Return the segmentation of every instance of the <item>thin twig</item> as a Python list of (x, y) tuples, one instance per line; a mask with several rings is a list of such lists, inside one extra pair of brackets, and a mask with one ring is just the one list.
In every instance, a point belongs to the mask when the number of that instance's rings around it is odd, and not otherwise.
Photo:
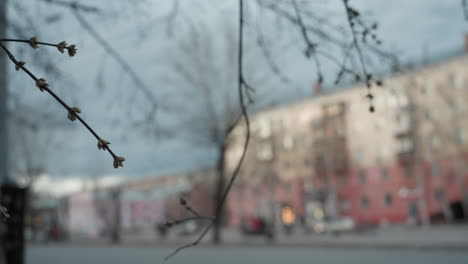
[(174, 28), (177, 17), (179, 10), (179, 4), (180, 6), (179, 0), (173, 0), (173, 3), (172, 8), (167, 17), (167, 25), (166, 32), (168, 37), (172, 37), (173, 35)]
[[(72, 48), (72, 46), (65, 46), (66, 42), (57, 44), (44, 42), (38, 41), (33, 42), (38, 45), (49, 46), (59, 48), (61, 48), (61, 45), (63, 45), (63, 49), (69, 50), (74, 49), (74, 44)], [(31, 44), (31, 40), (20, 39), (16, 39), (0, 38), (0, 42), (17, 42), (22, 43)]]
[(309, 37), (307, 29), (302, 18), (302, 16), (298, 5), (296, 1), (295, 0), (291, 0), (294, 7), (297, 19), (298, 24), (301, 30), (301, 32), (306, 43), (306, 49), (305, 51), (306, 57), (310, 58), (312, 56), (313, 59), (316, 67), (317, 77), (317, 81), (318, 83), (322, 83), (323, 79), (323, 75), (321, 71), (321, 65), (319, 60), (318, 59), (316, 50), (317, 46), (317, 44), (312, 42)]
[(60, 6), (71, 8), (73, 9), (91, 13), (99, 13), (100, 11), (100, 9), (96, 7), (87, 5), (81, 4), (77, 2), (71, 2), (56, 0), (42, 0), (42, 1), (50, 4), (54, 4)]
[(280, 68), (273, 59), (273, 56), (272, 56), (270, 51), (266, 45), (264, 39), (261, 32), (259, 32), (257, 40), (257, 42), (260, 47), (264, 57), (265, 57), (266, 61), (270, 67), (273, 73), (278, 76), (279, 79), (286, 84), (288, 84), (292, 82), (281, 70)]
[[(67, 110), (70, 115), (79, 120), (79, 121), (98, 141), (98, 143), (103, 140), (91, 127), (88, 123), (81, 118), (77, 111), (64, 102), (61, 98), (50, 89), (48, 85), (40, 88), (48, 93)], [(24, 63), (20, 63), (9, 50), (5, 45), (4, 46), (0, 40), (0, 46), (7, 55), (10, 60), (14, 63), (17, 68), (22, 70), (28, 75), (37, 83), (39, 79), (30, 71), (24, 66)], [(117, 161), (121, 160), (120, 161), (120, 165), (123, 158), (116, 155), (107, 144), (102, 144), (102, 148), (108, 151), (114, 160), (114, 168)]]
[(365, 77), (367, 74), (367, 72), (364, 60), (363, 54), (359, 45), (357, 37), (357, 33), (353, 24), (349, 5), (348, 4), (348, 0), (342, 0), (345, 7), (346, 15), (348, 24), (352, 34), (352, 42), (358, 54), (358, 57), (362, 68), (363, 74)]
[(134, 69), (130, 65), (113, 47), (108, 41), (103, 38), (83, 16), (79, 13), (78, 9), (72, 9), (73, 13), (78, 21), (89, 34), (100, 44), (109, 55), (117, 61), (117, 62), (123, 69), (132, 79), (137, 85), (137, 86), (147, 99), (150, 100), (153, 105), (152, 110), (148, 115), (154, 116), (154, 111), (158, 106), (157, 100), (151, 90), (138, 75)]
[[(348, 24), (352, 35), (352, 42), (355, 49), (357, 53), (362, 70), (363, 77), (365, 81), (367, 89), (367, 94), (366, 96), (369, 102), (369, 111), (374, 113), (375, 109), (373, 104), (373, 100), (374, 96), (371, 90), (372, 86), (371, 82), (373, 77), (367, 71), (363, 53), (359, 44), (355, 27), (355, 23), (356, 19), (359, 15), (356, 10), (352, 9), (349, 5), (349, 0), (342, 0), (343, 4), (345, 8)], [(362, 34), (364, 38), (367, 34)], [(359, 23), (359, 19), (358, 20)]]
[(209, 231), (213, 224), (213, 220), (209, 225), (206, 226), (204, 230), (197, 239), (193, 242), (180, 247), (176, 249), (164, 258), (164, 262), (168, 260), (177, 254), (181, 251), (187, 248), (192, 247), (198, 245), (203, 238), (207, 233)]
[(462, 0), (462, 7), (465, 20), (468, 21), (468, 0)]

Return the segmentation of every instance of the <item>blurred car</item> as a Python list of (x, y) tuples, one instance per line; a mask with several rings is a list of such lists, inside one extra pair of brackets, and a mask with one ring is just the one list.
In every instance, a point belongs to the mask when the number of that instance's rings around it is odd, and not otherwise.
[(344, 218), (340, 219), (325, 221), (320, 221), (313, 223), (313, 231), (317, 233), (325, 233), (338, 234), (346, 232), (350, 232), (354, 230), (355, 226), (355, 225), (354, 221), (350, 218)]
[(268, 224), (266, 220), (260, 217), (253, 217), (243, 221), (241, 227), (241, 231), (243, 235), (261, 236), (265, 236), (268, 240), (272, 240), (273, 238), (273, 231), (269, 224)]
[(181, 224), (181, 229), (179, 233), (180, 236), (187, 236), (195, 234), (198, 230), (200, 225), (194, 221), (189, 221), (182, 225)]

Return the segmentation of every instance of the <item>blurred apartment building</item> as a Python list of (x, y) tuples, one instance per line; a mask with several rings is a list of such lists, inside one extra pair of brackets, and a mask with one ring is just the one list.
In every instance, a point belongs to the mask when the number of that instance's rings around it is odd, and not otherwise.
[[(361, 84), (326, 93), (320, 92), (301, 101), (251, 114), (251, 140), (237, 180), (227, 199), (225, 223), (231, 227), (240, 227), (254, 217), (261, 217), (273, 224), (288, 222), (299, 225), (313, 222), (351, 217), (357, 225), (406, 224), (466, 221), (468, 213), (468, 56), (466, 52), (432, 64), (383, 77), (384, 86), (373, 88), (376, 111), (370, 114), (366, 88)], [(192, 215), (179, 202), (181, 196), (201, 215), (211, 216), (214, 212), (217, 175), (213, 167), (194, 171), (161, 174), (129, 181), (115, 186), (92, 189), (68, 196), (63, 224), (71, 234), (85, 234), (93, 237), (106, 236), (114, 230), (146, 232), (157, 224)], [(245, 128), (242, 124), (232, 132), (227, 145), (225, 166), (227, 178), (232, 174), (242, 152), (245, 136)]]
[[(350, 217), (358, 224), (418, 223), (463, 221), (467, 216), (468, 192), (468, 56), (464, 53), (432, 64), (398, 73), (383, 78), (384, 87), (373, 88), (376, 112), (370, 113), (364, 84), (327, 93), (319, 93), (302, 101), (257, 113), (251, 116), (251, 141), (237, 182), (229, 197), (228, 212), (229, 225), (238, 227), (246, 217), (259, 216), (278, 219), (281, 206), (287, 205), (294, 208), (298, 220), (307, 221)], [(241, 154), (245, 135), (245, 127), (238, 127), (233, 133), (227, 155), (227, 170), (232, 172)]]

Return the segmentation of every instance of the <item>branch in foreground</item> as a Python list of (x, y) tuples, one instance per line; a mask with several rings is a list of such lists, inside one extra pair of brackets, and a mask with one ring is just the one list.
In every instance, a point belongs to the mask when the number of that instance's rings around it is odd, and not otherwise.
[(316, 48), (317, 50), (317, 44), (311, 41), (304, 23), (301, 14), (299, 7), (296, 1), (295, 0), (291, 0), (294, 7), (298, 23), (301, 30), (301, 32), (306, 43), (306, 47), (305, 54), (308, 59), (312, 56), (316, 67), (317, 77), (317, 84), (322, 84), (323, 80), (323, 74), (322, 74), (320, 61), (318, 60), (317, 53)]
[[(371, 27), (367, 27), (360, 19), (360, 13), (349, 5), (349, 0), (342, 0), (343, 4), (345, 8), (348, 24), (351, 31), (352, 37), (352, 43), (358, 55), (367, 89), (368, 93), (367, 93), (366, 97), (369, 101), (369, 111), (374, 113), (375, 109), (373, 102), (374, 96), (371, 89), (372, 88), (373, 76), (368, 72), (366, 68), (364, 56), (358, 41), (358, 34), (362, 35), (362, 40), (365, 44), (367, 36), (371, 35), (372, 39), (378, 44), (382, 43), (377, 38), (375, 34), (371, 34), (371, 31), (377, 29), (377, 24), (373, 24)], [(375, 80), (376, 85), (381, 86), (383, 82), (380, 80)], [(356, 25), (358, 25), (362, 28), (362, 32), (357, 32)]]
[(15, 42), (28, 43), (32, 48), (36, 49), (40, 45), (56, 47), (63, 54), (65, 49), (68, 51), (68, 55), (71, 57), (75, 55), (77, 50), (75, 45), (67, 45), (65, 41), (55, 44), (37, 41), (36, 37), (33, 37), (28, 40), (6, 39), (0, 39), (0, 48), (5, 52), (12, 63), (14, 63), (17, 71), (22, 70), (35, 81), (35, 83), (41, 92), (46, 92), (50, 95), (68, 111), (68, 119), (71, 121), (79, 120), (80, 123), (87, 128), (87, 129), (98, 141), (97, 145), (99, 149), (108, 151), (114, 160), (113, 163), (114, 169), (123, 166), (124, 158), (116, 155), (109, 146), (110, 142), (100, 137), (89, 124), (80, 117), (81, 110), (77, 107), (71, 107), (67, 104), (54, 92), (50, 89), (49, 85), (45, 79), (36, 77), (33, 73), (26, 68), (24, 61), (18, 61), (10, 51), (2, 42)]
[[(329, 24), (330, 30), (325, 30), (315, 25), (319, 24), (323, 24), (323, 19), (315, 17), (313, 13), (309, 11), (301, 9), (297, 1), (291, 0), (291, 4), (293, 9), (292, 13), (286, 9), (279, 6), (277, 2), (271, 2), (271, 4), (266, 4), (259, 0), (256, 0), (260, 7), (265, 8), (284, 18), (292, 24), (297, 26), (306, 44), (306, 48), (305, 57), (314, 59), (315, 64), (318, 75), (318, 85), (322, 81), (322, 77), (320, 73), (320, 61), (318, 58), (323, 57), (339, 67), (339, 72), (334, 84), (339, 83), (344, 74), (349, 74), (353, 77), (355, 81), (365, 81), (368, 91), (367, 97), (371, 103), (369, 109), (372, 113), (375, 109), (373, 102), (373, 95), (370, 88), (374, 85), (382, 86), (382, 81), (374, 79), (372, 75), (368, 71), (365, 63), (366, 61), (364, 50), (366, 48), (373, 54), (397, 62), (395, 56), (387, 52), (381, 50), (373, 45), (379, 46), (381, 42), (376, 33), (377, 27), (377, 23), (368, 24), (362, 19), (359, 11), (349, 6), (349, 0), (342, 0), (345, 6), (347, 23), (351, 31), (352, 38), (350, 43), (331, 34), (330, 32), (337, 32), (343, 35), (342, 29)], [(317, 48), (317, 40), (321, 40), (321, 47), (326, 43), (330, 44), (344, 51), (344, 60), (332, 57), (323, 47), (321, 50)], [(346, 65), (350, 59), (353, 63), (354, 55), (358, 58), (360, 71), (356, 72)], [(315, 21), (312, 25), (307, 24), (306, 17)], [(313, 42), (311, 41), (312, 36), (317, 39)], [(352, 51), (356, 54), (353, 55)]]
[(75, 53), (77, 52), (76, 45), (68, 45), (65, 40), (57, 44), (43, 42), (37, 41), (37, 37), (33, 37), (28, 40), (18, 39), (0, 39), (0, 42), (15, 42), (26, 43), (30, 45), (33, 49), (37, 49), (40, 45), (56, 47), (62, 54), (66, 49), (68, 54), (71, 58), (72, 57), (77, 54)]

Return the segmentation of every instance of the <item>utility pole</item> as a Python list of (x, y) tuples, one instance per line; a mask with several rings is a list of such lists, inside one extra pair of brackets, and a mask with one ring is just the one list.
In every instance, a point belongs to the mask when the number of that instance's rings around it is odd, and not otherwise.
[(112, 230), (110, 236), (111, 234), (111, 242), (115, 244), (119, 244), (121, 241), (121, 220), (120, 222), (121, 214), (121, 195), (122, 189), (119, 185), (118, 187), (112, 188), (110, 191), (111, 198), (113, 206), (112, 217), (113, 217)]
[[(6, 105), (7, 99), (7, 70), (6, 68), (7, 58), (4, 52), (0, 52), (0, 188), (7, 178), (8, 168), (8, 151), (7, 147), (8, 145), (7, 134), (7, 109)], [(6, 7), (7, 1), (2, 0), (0, 3), (0, 38), (6, 35)], [(0, 246), (0, 264), (6, 263), (6, 257), (4, 253), (4, 248), (3, 243)], [(3, 223), (0, 223), (0, 239), (4, 240), (3, 239), (6, 231), (4, 227)], [(3, 200), (1, 196), (2, 192), (0, 189), (0, 202)], [(0, 207), (4, 205), (0, 203)]]
[[(0, 51), (0, 185), (6, 182), (8, 178), (8, 132), (7, 125), (8, 121), (7, 112), (7, 99), (8, 95), (7, 86), (7, 58), (6, 54), (2, 51)], [(6, 18), (6, 12), (7, 0), (0, 0), (0, 38), (3, 38), (6, 34), (7, 19)]]

